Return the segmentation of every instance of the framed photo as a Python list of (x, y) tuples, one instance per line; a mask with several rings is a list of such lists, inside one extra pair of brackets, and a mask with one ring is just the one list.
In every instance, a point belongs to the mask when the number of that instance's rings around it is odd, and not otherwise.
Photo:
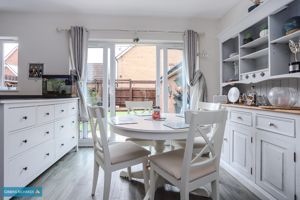
[(43, 63), (30, 63), (29, 66), (29, 78), (42, 78), (44, 65)]

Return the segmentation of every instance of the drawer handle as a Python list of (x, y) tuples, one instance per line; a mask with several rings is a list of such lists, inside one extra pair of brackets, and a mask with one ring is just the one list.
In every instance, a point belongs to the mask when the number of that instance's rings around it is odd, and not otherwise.
[(76, 109), (74, 108), (76, 107), (72, 107), (72, 110)]
[(64, 112), (63, 108), (61, 111), (62, 112)]
[(269, 121), (269, 126), (272, 127), (276, 127), (276, 125), (274, 123), (270, 122)]
[(23, 116), (23, 119), (26, 120), (29, 118), (27, 116)]
[(44, 132), (48, 135), (51, 133), (48, 131)]
[(72, 121), (73, 125), (75, 122), (76, 121)]
[(51, 114), (48, 112), (45, 114), (48, 116)]
[(241, 120), (244, 119), (240, 116), (238, 116), (237, 119)]
[(26, 143), (27, 143), (27, 139), (26, 139), (21, 142)]
[(61, 125), (61, 128), (64, 128), (64, 125)]
[(62, 146), (64, 146), (63, 142), (61, 145)]
[(23, 170), (26, 171), (27, 171), (28, 167), (24, 167)]
[(50, 153), (46, 153), (46, 156), (50, 156)]
[(75, 139), (75, 136), (72, 136), (72, 139)]
[(226, 138), (222, 139), (225, 141), (228, 141), (228, 139)]

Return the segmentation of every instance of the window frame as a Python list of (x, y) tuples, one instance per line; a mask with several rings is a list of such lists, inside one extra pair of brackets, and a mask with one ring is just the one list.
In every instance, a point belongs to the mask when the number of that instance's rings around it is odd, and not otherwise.
[[(5, 79), (4, 75), (5, 77), (4, 56), (4, 44), (9, 43), (17, 43), (18, 45), (18, 51), (19, 49), (19, 43), (18, 38), (14, 37), (0, 37), (0, 57), (1, 55), (0, 62), (0, 92), (13, 91), (17, 91), (18, 89), (19, 82), (17, 79), (17, 86), (13, 88), (7, 87), (4, 86)], [(16, 77), (19, 77), (19, 53), (18, 56), (18, 76)]]

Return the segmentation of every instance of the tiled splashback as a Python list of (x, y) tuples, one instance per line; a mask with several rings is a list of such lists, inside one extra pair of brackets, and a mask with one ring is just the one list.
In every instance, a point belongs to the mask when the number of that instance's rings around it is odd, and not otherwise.
[(300, 79), (294, 78), (289, 78), (291, 79), (273, 80), (265, 81), (260, 83), (245, 85), (240, 85), (239, 88), (241, 92), (242, 93), (246, 93), (244, 92), (250, 91), (251, 86), (254, 85), (255, 87), (255, 89), (258, 95), (263, 95), (267, 96), (268, 92), (274, 87), (290, 87), (295, 88), (298, 92), (298, 102), (296, 106), (300, 106)]

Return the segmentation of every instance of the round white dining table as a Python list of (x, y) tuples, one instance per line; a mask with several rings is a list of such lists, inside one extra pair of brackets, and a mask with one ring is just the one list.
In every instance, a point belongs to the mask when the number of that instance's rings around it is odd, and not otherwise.
[(164, 141), (171, 140), (186, 139), (188, 130), (188, 128), (170, 128), (164, 124), (172, 123), (172, 124), (176, 123), (181, 124), (185, 122), (185, 120), (183, 116), (173, 113), (165, 113), (161, 115), (162, 119), (160, 120), (152, 120), (151, 116), (146, 116), (140, 115), (142, 116), (132, 115), (111, 117), (109, 121), (110, 129), (111, 132), (127, 137), (139, 139), (154, 140), (156, 144), (155, 149), (157, 153), (163, 152), (164, 148)]
[[(111, 117), (108, 121), (110, 126), (110, 131), (117, 134), (128, 137), (133, 138), (149, 140), (154, 140), (156, 153), (160, 153), (163, 152), (165, 147), (164, 142), (167, 140), (171, 140), (186, 139), (189, 128), (171, 128), (165, 125), (171, 122), (174, 123), (182, 124), (186, 121), (183, 116), (173, 113), (165, 113), (161, 115), (163, 119), (161, 120), (152, 120), (151, 116), (142, 116), (132, 115)], [(195, 193), (201, 196), (209, 197), (209, 193), (207, 189), (203, 188), (200, 190)], [(142, 171), (138, 171), (136, 172), (132, 172), (131, 175), (132, 178), (137, 178), (141, 179), (143, 176)], [(120, 174), (121, 177), (128, 177), (128, 173), (126, 171), (122, 171)], [(206, 130), (209, 131), (210, 129)], [(164, 181), (161, 182), (164, 183)], [(147, 197), (144, 198), (147, 199)]]

